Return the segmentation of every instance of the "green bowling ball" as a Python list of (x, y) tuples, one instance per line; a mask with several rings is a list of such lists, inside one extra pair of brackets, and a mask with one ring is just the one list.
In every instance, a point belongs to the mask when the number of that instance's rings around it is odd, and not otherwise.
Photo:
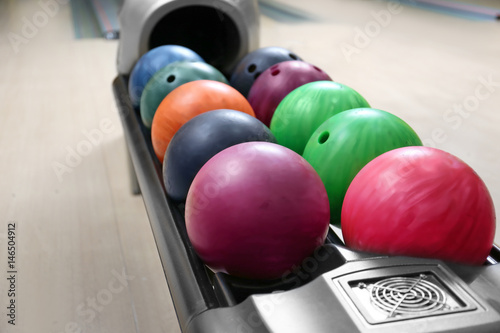
[(152, 121), (155, 113), (159, 105), (165, 97), (168, 94), (176, 88), (185, 83), (197, 80), (210, 80), (222, 82), (227, 84), (228, 82), (224, 75), (214, 67), (206, 63), (200, 62), (184, 61), (180, 61), (168, 65), (156, 72), (146, 85), (143, 91), (140, 102), (140, 112), (142, 121), (147, 128), (151, 128)]
[[(328, 119), (313, 133), (304, 150), (303, 157), (310, 163), (320, 176), (326, 188), (329, 198), (332, 224), (340, 225), (341, 209), (346, 192), (351, 182), (358, 172), (369, 162), (376, 157), (388, 151), (405, 146), (422, 146), (421, 140), (412, 128), (400, 118), (388, 112), (369, 108), (359, 108), (342, 112)], [(402, 168), (406, 164), (402, 160)]]
[(370, 107), (367, 101), (355, 90), (345, 85), (331, 81), (317, 81), (303, 85), (289, 93), (281, 102), (278, 106), (273, 116), (270, 127), (279, 144), (293, 150), (299, 154), (302, 154), (307, 142), (315, 130), (325, 121), (329, 118), (343, 111), (356, 108)]

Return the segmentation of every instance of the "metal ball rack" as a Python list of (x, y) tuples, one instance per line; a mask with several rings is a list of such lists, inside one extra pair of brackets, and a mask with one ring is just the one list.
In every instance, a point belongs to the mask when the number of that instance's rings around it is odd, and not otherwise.
[[(120, 11), (120, 42), (117, 61), (118, 74), (112, 86), (128, 149), (133, 193), (142, 195), (157, 248), (182, 332), (196, 333), (231, 332), (239, 333), (328, 332), (500, 332), (500, 250), (495, 244), (483, 266), (465, 266), (436, 260), (406, 257), (390, 257), (352, 251), (344, 246), (337, 229), (331, 229), (324, 244), (292, 272), (272, 281), (248, 280), (210, 271), (196, 255), (187, 236), (182, 205), (175, 205), (167, 196), (163, 183), (161, 165), (153, 151), (149, 131), (143, 124), (128, 95), (128, 76), (136, 60), (148, 50), (161, 44), (174, 43), (190, 47), (210, 63), (216, 65), (225, 73), (245, 54), (258, 47), (258, 8), (256, 0), (146, 0), (142, 1), (125, 1)], [(205, 29), (190, 34), (189, 27), (198, 25), (184, 25), (183, 15), (192, 15), (189, 22), (201, 22)], [(218, 53), (206, 46), (211, 37), (223, 42)], [(182, 34), (169, 34), (173, 28), (179, 28)]]
[[(238, 278), (222, 273), (214, 273), (203, 264), (194, 251), (187, 236), (182, 205), (176, 205), (167, 197), (163, 183), (161, 165), (153, 151), (148, 128), (144, 127), (128, 96), (127, 77), (120, 75), (113, 82), (113, 89), (131, 161), (133, 180), (136, 176), (138, 187), (133, 186), (132, 191), (142, 195), (163, 268), (182, 332), (376, 332), (484, 332), (497, 332), (500, 325), (500, 264), (500, 249), (495, 245), (484, 265), (479, 267), (458, 265), (435, 260), (404, 257), (391, 257), (355, 252), (345, 247), (335, 230), (331, 229), (324, 244), (291, 273), (273, 281), (257, 281)], [(388, 279), (393, 279), (394, 286), (387, 286)], [(383, 294), (377, 297), (377, 291)]]

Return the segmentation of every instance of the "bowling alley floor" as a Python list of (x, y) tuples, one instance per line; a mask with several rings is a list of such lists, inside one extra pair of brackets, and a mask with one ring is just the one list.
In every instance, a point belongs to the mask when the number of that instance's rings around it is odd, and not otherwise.
[[(115, 63), (118, 41), (73, 38), (70, 6), (62, 3), (56, 12), (48, 15), (42, 4), (50, 1), (0, 1), (0, 262), (0, 332), (24, 333), (101, 332), (179, 332), (177, 322), (141, 196), (131, 195), (123, 133), (111, 89), (111, 83), (116, 74)], [(261, 17), (261, 46), (281, 46), (289, 49), (325, 71), (336, 81), (351, 86), (362, 94), (373, 107), (394, 113), (413, 127), (425, 144), (443, 149), (461, 158), (477, 171), (489, 188), (496, 207), (500, 207), (500, 42), (500, 22), (470, 19), (401, 5), (396, 2), (349, 0), (289, 0), (285, 3), (305, 15), (282, 15)], [(7, 308), (13, 298), (15, 302), (15, 326), (8, 323)], [(16, 251), (9, 254), (6, 247), (10, 240)], [(484, 1), (497, 6), (499, 1)], [(8, 294), (14, 287), (15, 297)], [(495, 240), (500, 244), (500, 231)]]

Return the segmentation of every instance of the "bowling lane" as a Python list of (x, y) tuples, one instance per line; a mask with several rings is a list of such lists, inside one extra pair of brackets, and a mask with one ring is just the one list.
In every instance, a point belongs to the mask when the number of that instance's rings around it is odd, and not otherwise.
[[(142, 199), (131, 195), (122, 129), (111, 90), (111, 83), (116, 74), (115, 63), (118, 42), (98, 39), (74, 40), (69, 5), (60, 5), (51, 17), (37, 1), (0, 1), (0, 134), (1, 177), (0, 198), (0, 262), (2, 281), (0, 285), (0, 332), (13, 333), (38, 332), (50, 333), (71, 332), (177, 332), (178, 326)], [(15, 269), (15, 298), (8, 297), (6, 288), (7, 254), (7, 226), (15, 223), (16, 238)], [(6, 321), (6, 307), (10, 299), (16, 301), (16, 317), (15, 326)]]
[[(279, 19), (262, 16), (261, 46), (277, 45), (288, 48), (303, 58), (324, 70), (336, 81), (351, 86), (363, 95), (372, 106), (396, 114), (413, 127), (427, 146), (433, 146), (447, 151), (464, 160), (481, 176), (491, 193), (496, 207), (500, 207), (500, 177), (498, 173), (500, 151), (498, 125), (500, 121), (500, 113), (496, 112), (500, 101), (500, 45), (495, 42), (500, 31), (500, 22), (472, 20), (402, 5), (394, 1), (330, 1), (314, 0), (308, 1), (290, 0), (285, 3), (312, 19)], [(497, 229), (496, 243), (500, 243), (500, 233)]]

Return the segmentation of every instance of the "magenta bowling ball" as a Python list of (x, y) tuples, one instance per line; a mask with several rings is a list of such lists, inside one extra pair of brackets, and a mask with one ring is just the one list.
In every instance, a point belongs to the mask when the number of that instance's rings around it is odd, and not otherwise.
[(270, 126), (270, 123), (275, 110), (284, 97), (297, 88), (307, 83), (318, 81), (333, 81), (322, 69), (303, 61), (294, 60), (281, 62), (274, 65), (262, 72), (252, 85), (248, 94), (248, 100), (255, 112), (256, 117), (263, 122), (266, 126)]
[(433, 258), (465, 264), (480, 265), (484, 263), (492, 247), (495, 233), (495, 213), (492, 199), (484, 183), (471, 167), (457, 157), (438, 149), (427, 147), (405, 147), (392, 150), (377, 157), (367, 164), (356, 176), (349, 187), (344, 200), (341, 219), (342, 231), (346, 245), (355, 249), (375, 253)]
[(248, 142), (229, 147), (215, 155), (202, 167), (193, 180), (186, 199), (185, 218), (188, 236), (195, 250), (206, 265), (215, 271), (250, 279), (276, 279), (288, 272), (313, 253), (315, 249), (324, 243), (329, 227), (329, 203), (325, 188), (320, 178), (313, 168), (300, 155), (287, 148), (270, 142)]

